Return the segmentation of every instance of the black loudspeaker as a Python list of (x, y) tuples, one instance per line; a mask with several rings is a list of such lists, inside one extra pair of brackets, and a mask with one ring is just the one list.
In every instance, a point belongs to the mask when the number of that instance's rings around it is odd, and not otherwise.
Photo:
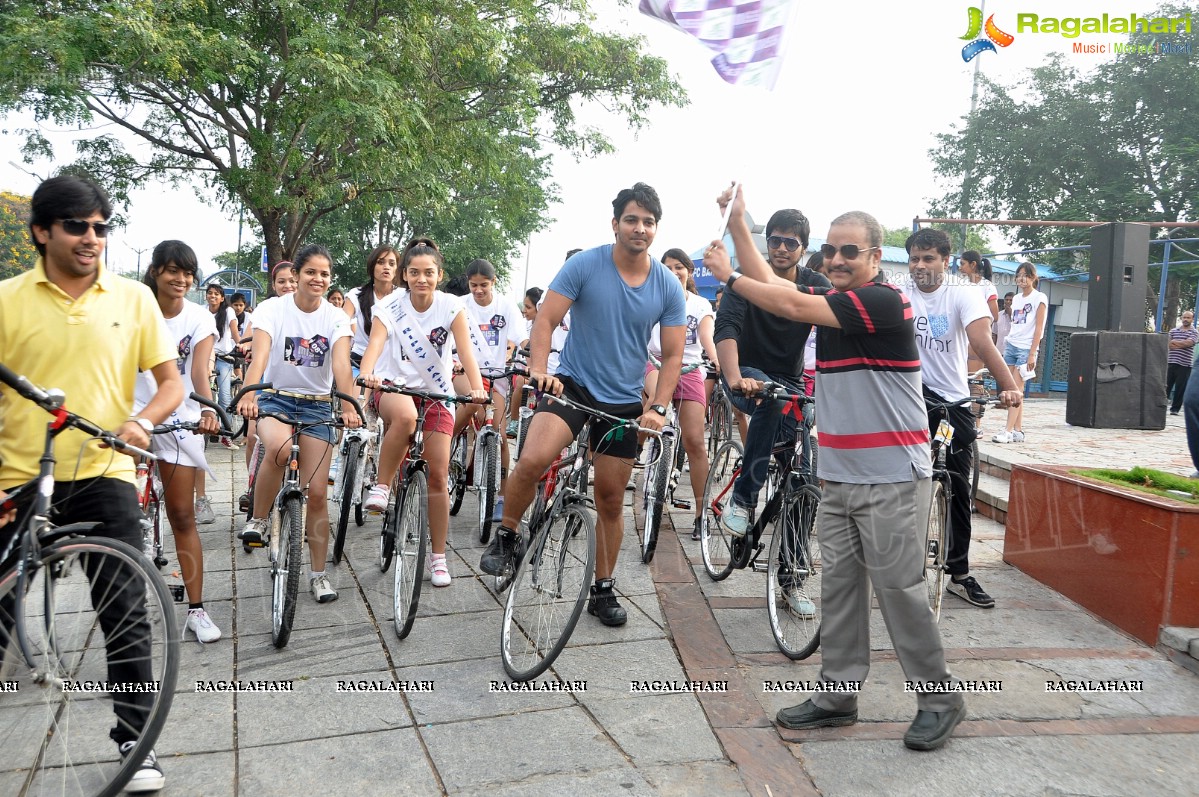
[(1117, 332), (1082, 332), (1071, 335), (1066, 413), (1066, 423), (1082, 427), (1157, 430), (1164, 429), (1166, 424), (1165, 382), (1168, 338), (1161, 334)]
[(1148, 252), (1150, 228), (1144, 224), (1118, 222), (1099, 225), (1091, 228), (1090, 281), (1088, 291), (1087, 329), (1094, 330), (1133, 332), (1144, 332), (1146, 328), (1146, 293), (1148, 274)]

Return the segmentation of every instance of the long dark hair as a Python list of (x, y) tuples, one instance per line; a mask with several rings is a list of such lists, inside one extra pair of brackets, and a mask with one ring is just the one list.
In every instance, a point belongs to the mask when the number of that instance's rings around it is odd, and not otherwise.
[(222, 296), (221, 303), (214, 314), (218, 333), (218, 341), (223, 339), (227, 333), (229, 305), (222, 286), (219, 282), (213, 281), (208, 284), (205, 289), (205, 293), (214, 289), (220, 291)]
[(662, 263), (667, 257), (678, 261), (685, 267), (688, 273), (685, 290), (690, 293), (699, 293), (693, 277), (695, 269), (695, 266), (688, 254), (679, 248), (673, 248), (666, 251), (662, 257)]
[[(372, 324), (372, 309), (375, 301), (374, 290), (375, 279), (374, 267), (383, 256), (388, 253), (395, 254), (397, 261), (397, 271), (399, 267), (400, 254), (396, 248), (388, 244), (382, 244), (372, 250), (367, 259), (368, 280), (359, 288), (358, 297), (358, 306), (363, 318), (363, 331), (365, 336), (369, 338)], [(397, 273), (397, 282), (400, 277)]]
[(195, 278), (198, 272), (198, 259), (193, 249), (184, 242), (176, 240), (167, 240), (161, 242), (154, 248), (150, 264), (142, 280), (157, 298), (158, 292), (156, 278), (168, 264), (172, 263)]

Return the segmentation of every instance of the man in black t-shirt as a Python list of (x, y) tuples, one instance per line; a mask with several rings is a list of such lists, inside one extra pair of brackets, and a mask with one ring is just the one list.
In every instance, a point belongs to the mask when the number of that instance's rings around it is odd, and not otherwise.
[[(741, 537), (748, 528), (752, 511), (767, 473), (770, 451), (777, 440), (795, 439), (797, 419), (792, 414), (783, 412), (787, 402), (764, 401), (760, 403), (749, 396), (758, 391), (766, 381), (778, 382), (800, 393), (805, 345), (811, 327), (765, 311), (726, 291), (716, 317), (714, 336), (722, 370), (722, 380), (734, 406), (751, 417), (751, 421), (745, 443), (745, 467), (734, 485), (732, 504), (723, 521), (731, 533)], [(802, 287), (832, 287), (825, 277), (799, 264), (809, 244), (810, 222), (799, 210), (783, 209), (773, 214), (766, 227), (768, 252), (767, 261), (774, 275)], [(797, 611), (814, 613), (814, 605), (797, 607)]]

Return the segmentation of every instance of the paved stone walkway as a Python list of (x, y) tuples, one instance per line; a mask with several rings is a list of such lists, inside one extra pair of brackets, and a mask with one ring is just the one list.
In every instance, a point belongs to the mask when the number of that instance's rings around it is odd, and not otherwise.
[[(234, 540), (232, 481), (241, 484), (241, 455), (210, 448), (217, 471), (211, 492), (219, 520), (202, 531), (207, 567), (206, 606), (226, 635), (214, 645), (185, 644), (179, 691), (158, 751), (169, 780), (166, 795), (264, 797), (313, 793), (328, 797), (379, 795), (906, 795), (1181, 795), (1199, 792), (1199, 683), (1193, 675), (1002, 562), (1003, 527), (982, 518), (977, 524), (973, 571), (998, 604), (988, 612), (946, 595), (941, 626), (953, 673), (968, 681), (1000, 681), (1002, 691), (968, 696), (969, 715), (949, 744), (937, 753), (912, 753), (899, 741), (915, 710), (879, 614), (872, 618), (873, 671), (860, 700), (860, 723), (846, 728), (794, 733), (773, 726), (773, 713), (804, 695), (766, 693), (763, 681), (817, 679), (820, 655), (793, 664), (776, 651), (765, 616), (765, 575), (740, 571), (716, 584), (704, 574), (687, 512), (673, 512), (673, 526), (648, 569), (637, 560), (631, 507), (617, 580), (631, 619), (624, 628), (608, 629), (584, 613), (569, 647), (542, 681), (586, 681), (586, 692), (494, 693), (492, 683), (506, 680), (499, 657), (501, 602), (476, 574), (481, 547), (471, 523), (476, 499), (469, 495), (451, 529), (453, 586), (438, 591), (425, 582), (417, 621), (408, 639), (397, 641), (391, 623), (391, 577), (375, 566), (378, 518), (351, 532), (348, 563), (329, 568), (341, 599), (323, 606), (302, 595), (290, 645), (278, 651), (269, 642), (269, 585), (263, 552), (247, 555)], [(1033, 401), (1025, 425), (1030, 444), (994, 447), (1013, 457), (1075, 457), (1132, 463), (1142, 457), (1180, 471), (1186, 463), (1170, 452), (1186, 447), (1176, 418), (1163, 433), (1070, 430), (1054, 419), (1065, 403)], [(294, 683), (292, 694), (197, 693), (194, 683), (211, 679), (281, 679)], [(728, 693), (632, 694), (630, 683), (657, 679), (728, 683)], [(1046, 683), (1072, 679), (1144, 681), (1137, 693), (1046, 692)], [(338, 692), (344, 680), (432, 681), (432, 692), (369, 694)]]

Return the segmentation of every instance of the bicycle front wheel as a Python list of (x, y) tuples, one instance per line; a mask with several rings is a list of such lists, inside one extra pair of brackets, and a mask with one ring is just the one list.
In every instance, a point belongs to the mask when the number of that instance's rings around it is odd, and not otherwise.
[(771, 629), (779, 649), (792, 660), (805, 659), (818, 648), (821, 617), (821, 592), (822, 570), (816, 523), (821, 494), (818, 488), (805, 484), (784, 498), (771, 530), (767, 587), (767, 607)]
[[(0, 576), (0, 657), (4, 680), (15, 682), (15, 689), (0, 692), (0, 746), (5, 752), (0, 777), (4, 794), (106, 797), (119, 793), (153, 747), (166, 720), (176, 687), (180, 655), (179, 633), (171, 597), (159, 574), (141, 552), (120, 541), (94, 537), (64, 539), (43, 550), (39, 561), (29, 569), (23, 592), (18, 594), (15, 570)], [(19, 626), (34, 667), (31, 672), (10, 633)], [(118, 738), (135, 742), (132, 749), (122, 758), (109, 730)]]
[(477, 472), (480, 476), (477, 486), (479, 500), (479, 541), (485, 545), (490, 538), (495, 501), (498, 495), (500, 478), (499, 467), (499, 441), (497, 433), (482, 432), (479, 438), (480, 442), (476, 455), (479, 459), (479, 468)]
[(643, 563), (650, 564), (654, 555), (662, 522), (663, 508), (668, 487), (669, 476), (673, 460), (669, 438), (652, 437), (647, 444), (649, 461), (655, 464), (646, 468), (642, 487), (643, 505), (643, 528), (641, 538), (641, 558)]
[(449, 488), (451, 492), (450, 516), (457, 516), (467, 490), (467, 435), (465, 429), (454, 437), (449, 464)]
[(393, 624), (399, 639), (404, 639), (410, 632), (418, 607), (426, 549), (427, 521), (427, 486), (425, 472), (415, 469), (407, 480), (401, 500), (396, 509), (398, 520), (395, 531), (395, 539), (398, 550), (395, 565), (393, 599)]
[(947, 551), (949, 512), (949, 493), (944, 482), (934, 478), (932, 485), (932, 496), (924, 546), (924, 578), (927, 587), (930, 606), (935, 620), (939, 621), (941, 607), (944, 594), (945, 566)]
[(733, 552), (734, 538), (723, 525), (722, 518), (732, 499), (732, 482), (742, 460), (743, 450), (738, 442), (730, 440), (722, 444), (711, 461), (702, 499), (701, 532), (701, 555), (705, 570), (711, 579), (718, 581), (725, 579), (731, 573), (735, 563)]
[[(732, 418), (731, 406), (726, 398), (719, 396), (714, 396), (713, 400), (712, 415), (709, 422), (708, 451), (710, 457), (714, 455), (724, 443), (731, 440)], [(718, 383), (715, 390), (719, 391), (723, 389)]]
[(332, 548), (332, 559), (334, 564), (339, 564), (343, 557), (350, 517), (354, 509), (353, 505), (354, 499), (358, 493), (357, 484), (358, 471), (361, 451), (360, 446), (355, 444), (348, 447), (343, 459), (341, 476), (342, 488), (339, 504), (339, 509), (334, 541)]
[(970, 500), (971, 513), (978, 513), (977, 502), (980, 467), (978, 442), (976, 438), (971, 444), (972, 471)]
[(573, 504), (549, 518), (546, 526), (536, 532), (519, 566), (506, 601), (501, 636), (501, 652), (505, 670), (514, 681), (526, 681), (539, 675), (551, 665), (565, 646), (581, 614), (593, 576), (596, 550), (595, 528), (593, 518), (581, 505)]
[(278, 523), (271, 542), (272, 560), (272, 641), (276, 648), (283, 648), (289, 640), (293, 624), (303, 563), (303, 524), (302, 501), (297, 495), (285, 499), (282, 509), (277, 513)]
[(369, 495), (371, 488), (375, 485), (377, 477), (377, 461), (378, 443), (368, 443), (363, 458), (363, 463), (361, 469), (361, 477), (356, 480), (356, 486), (357, 494), (354, 498), (354, 516), (355, 524), (360, 527), (364, 525), (366, 514), (364, 505)]

